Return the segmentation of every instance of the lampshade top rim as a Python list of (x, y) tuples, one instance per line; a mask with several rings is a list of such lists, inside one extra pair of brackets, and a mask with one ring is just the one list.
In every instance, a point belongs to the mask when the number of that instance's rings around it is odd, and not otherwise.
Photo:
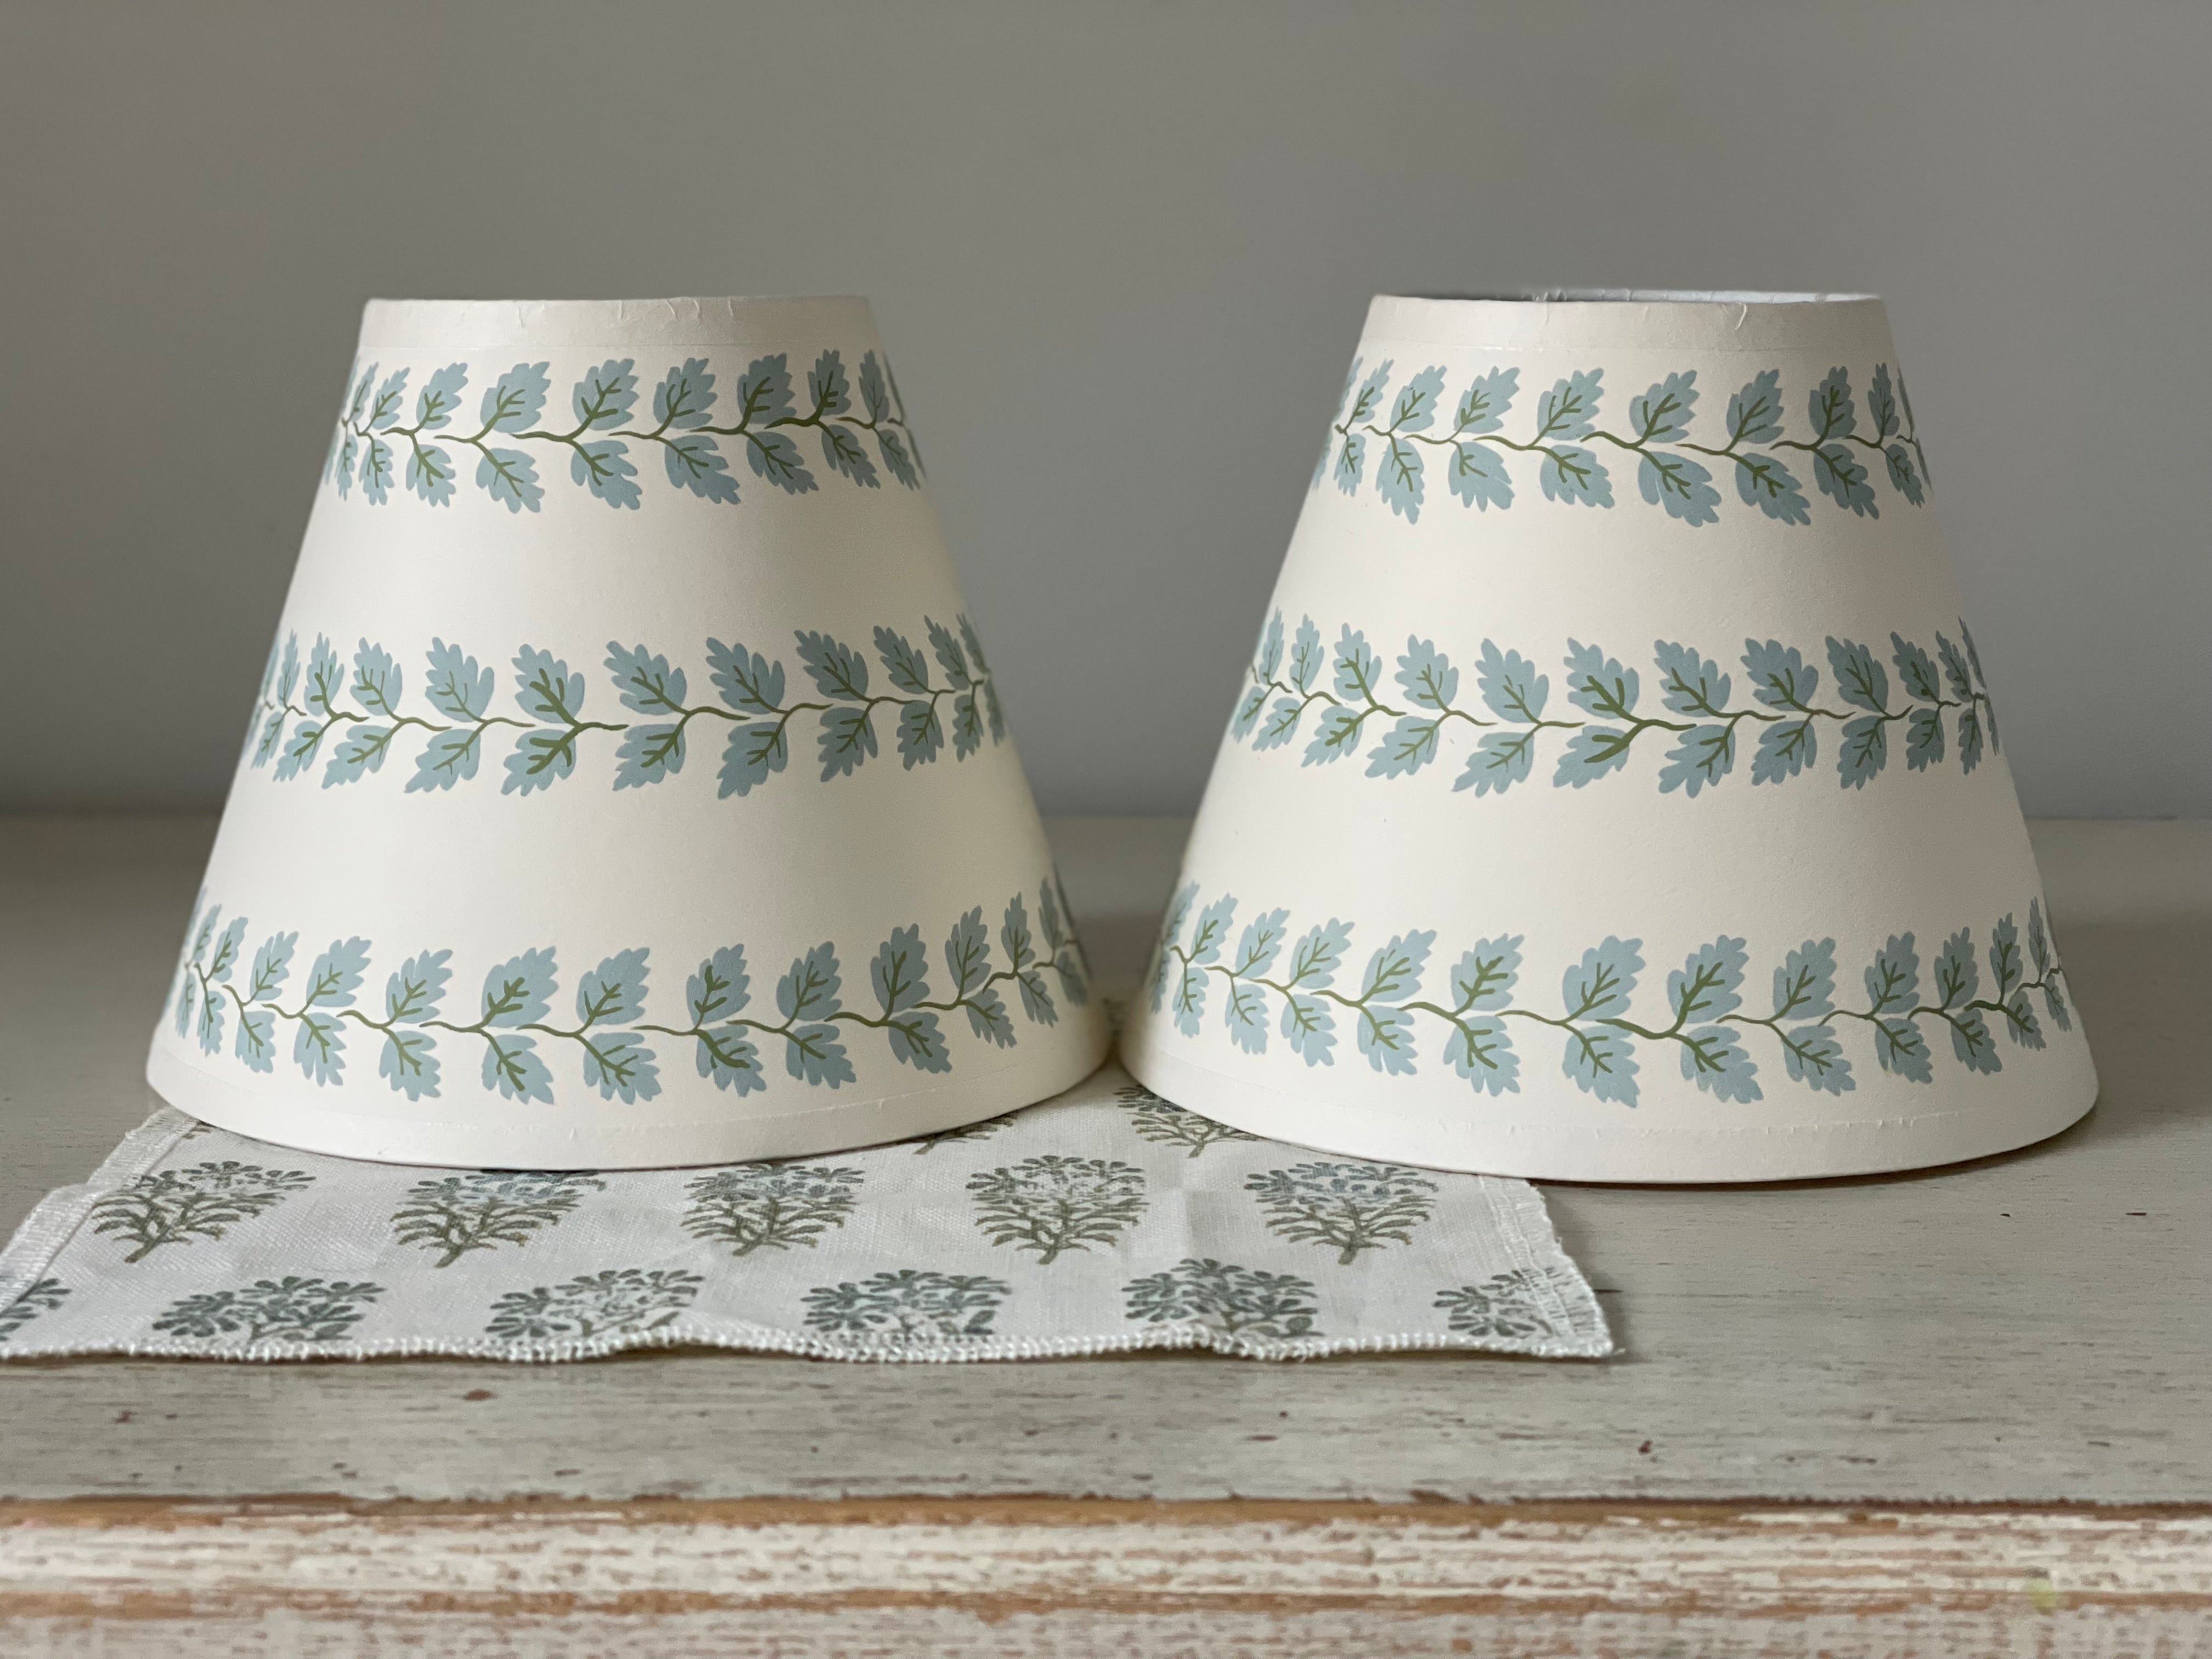
[(408, 347), (737, 344), (820, 337), (857, 345), (876, 344), (876, 331), (868, 301), (858, 295), (724, 296), (598, 300), (491, 300), (374, 299), (365, 304), (360, 339), (363, 349)]
[(1649, 289), (1553, 289), (1494, 295), (1378, 295), (1371, 301), (1364, 332), (1369, 340), (1501, 349), (1651, 349), (1771, 352), (1778, 349), (1873, 351), (1878, 358), (1890, 355), (1886, 307), (1878, 296), (1863, 294)]

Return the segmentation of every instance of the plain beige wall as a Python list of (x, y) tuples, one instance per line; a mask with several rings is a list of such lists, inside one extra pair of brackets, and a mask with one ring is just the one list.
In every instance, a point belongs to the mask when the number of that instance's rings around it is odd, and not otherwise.
[(2208, 539), (2212, 9), (2196, 5), (983, 4), (47, 4), (0, 8), (0, 804), (212, 802), (223, 789), (307, 508), (364, 297), (866, 291), (892, 345), (970, 599), (1047, 810), (1161, 811), (1194, 805), (1370, 293), (1548, 284), (1870, 289), (1887, 295), (2012, 761), (2031, 811), (2212, 814), (2212, 568)]

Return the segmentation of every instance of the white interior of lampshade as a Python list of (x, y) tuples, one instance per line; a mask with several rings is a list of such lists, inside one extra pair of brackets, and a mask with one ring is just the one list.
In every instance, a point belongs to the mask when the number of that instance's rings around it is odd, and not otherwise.
[(1867, 294), (1563, 288), (1534, 289), (1516, 295), (1377, 295), (1371, 303), (1365, 333), (1368, 340), (1506, 350), (1552, 348), (1772, 352), (1778, 349), (1826, 349), (1847, 341), (1863, 342), (1869, 330), (1887, 338), (1887, 316), (1881, 298)]
[(740, 345), (796, 337), (878, 339), (867, 300), (855, 295), (825, 296), (691, 296), (618, 300), (372, 300), (365, 305), (360, 343), (363, 350), (413, 347), (586, 347)]

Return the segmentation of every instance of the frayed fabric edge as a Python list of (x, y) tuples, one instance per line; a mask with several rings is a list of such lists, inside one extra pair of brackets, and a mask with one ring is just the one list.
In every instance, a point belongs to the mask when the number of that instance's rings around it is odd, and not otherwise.
[(125, 1135), (85, 1182), (53, 1189), (46, 1194), (16, 1230), (0, 1255), (0, 1310), (11, 1305), (40, 1279), (100, 1200), (150, 1170), (195, 1127), (197, 1120), (164, 1105)]

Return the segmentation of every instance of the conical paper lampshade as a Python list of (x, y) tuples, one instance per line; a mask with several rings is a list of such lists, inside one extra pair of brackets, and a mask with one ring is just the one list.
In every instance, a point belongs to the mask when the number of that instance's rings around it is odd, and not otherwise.
[(1376, 299), (1205, 797), (1148, 988), (1124, 1046), (1132, 1071), (1168, 1098), (1245, 1130), (1364, 1157), (1539, 1177), (1638, 1182), (1765, 1180), (1905, 1168), (1992, 1152), (2049, 1136), (2090, 1109), (2097, 1087), (1999, 738), (1998, 720), (1935, 523), (1926, 459), (1879, 301), (1787, 296), (1631, 296), (1565, 302)]
[(864, 301), (801, 299), (552, 303), (374, 303), (171, 1000), (149, 1057), (152, 1085), (185, 1110), (235, 1131), (322, 1152), (398, 1161), (541, 1167), (637, 1166), (812, 1153), (958, 1125), (1054, 1094), (1097, 1064), (1107, 1037), (983, 650), (964, 613), (903, 407)]

